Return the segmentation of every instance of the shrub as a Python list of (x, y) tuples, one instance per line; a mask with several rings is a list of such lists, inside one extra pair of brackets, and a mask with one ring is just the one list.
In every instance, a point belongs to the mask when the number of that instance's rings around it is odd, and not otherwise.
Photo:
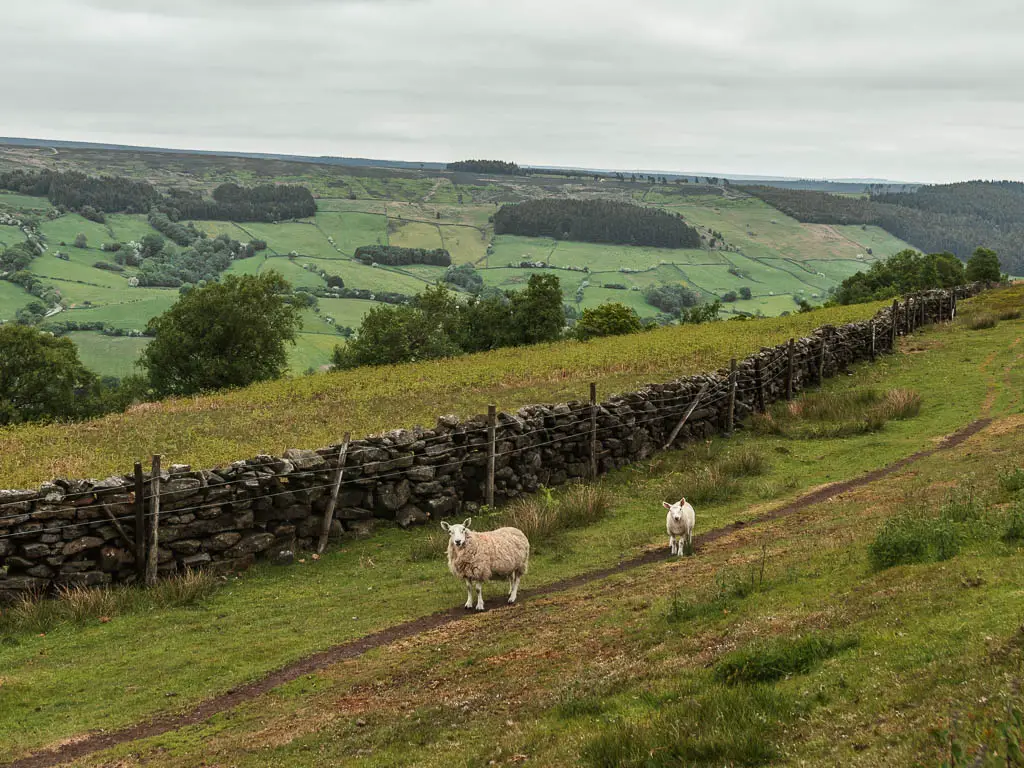
[(770, 465), (762, 452), (750, 446), (746, 446), (731, 453), (720, 462), (722, 472), (728, 477), (735, 478), (764, 475), (769, 469)]
[(859, 640), (855, 637), (835, 637), (813, 634), (796, 640), (782, 639), (758, 643), (730, 654), (714, 667), (714, 678), (727, 684), (772, 682), (792, 675), (808, 673), (821, 661), (832, 657), (857, 645)]
[(998, 484), (1001, 490), (1009, 494), (1014, 494), (1024, 490), (1024, 467), (1011, 466), (999, 471), (998, 476)]
[(1024, 504), (1018, 504), (1007, 514), (1007, 519), (1006, 526), (1000, 539), (1007, 543), (1013, 543), (1024, 541)]
[(955, 556), (959, 550), (959, 537), (952, 521), (946, 518), (934, 519), (911, 511), (894, 516), (887, 520), (870, 545), (868, 550), (870, 566), (877, 571), (898, 565), (947, 560)]

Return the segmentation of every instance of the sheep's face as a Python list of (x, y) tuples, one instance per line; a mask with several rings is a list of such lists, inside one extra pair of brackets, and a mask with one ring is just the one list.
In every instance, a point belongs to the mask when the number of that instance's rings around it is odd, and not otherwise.
[(671, 504), (663, 501), (663, 507), (669, 511), (669, 515), (672, 520), (676, 522), (682, 522), (682, 508), (685, 503), (685, 498), (681, 498), (679, 502)]
[(450, 524), (445, 521), (441, 521), (441, 527), (449, 534), (450, 542), (458, 548), (464, 546), (468, 538), (469, 530), (471, 522), (471, 518), (467, 518), (463, 524)]

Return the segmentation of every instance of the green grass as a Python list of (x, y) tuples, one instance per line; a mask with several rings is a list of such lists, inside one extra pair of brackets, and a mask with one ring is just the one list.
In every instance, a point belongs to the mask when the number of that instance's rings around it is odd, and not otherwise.
[(23, 290), (20, 286), (4, 281), (0, 281), (0, 320), (5, 321), (9, 321), (14, 320), (17, 310), (35, 300), (35, 297)]
[(0, 225), (0, 246), (5, 247), (12, 246), (25, 241), (25, 236), (22, 230), (18, 227), (11, 225)]
[(858, 641), (851, 637), (833, 637), (814, 634), (794, 640), (785, 639), (759, 644), (753, 644), (722, 659), (715, 667), (714, 675), (717, 680), (730, 685), (774, 682), (793, 675), (806, 674), (822, 661), (837, 655), (856, 646)]
[(22, 209), (30, 211), (39, 212), (48, 210), (53, 207), (45, 197), (40, 197), (24, 195), (5, 191), (0, 191), (0, 206), (5, 206), (16, 209)]
[(119, 301), (95, 306), (72, 309), (60, 315), (57, 319), (84, 322), (103, 321), (112, 327), (130, 330), (141, 330), (145, 328), (149, 319), (166, 311), (178, 298), (177, 289), (141, 288), (128, 289), (130, 294), (118, 297)]
[[(112, 239), (105, 226), (87, 219), (77, 214), (68, 213), (54, 219), (41, 222), (39, 229), (46, 239), (46, 243), (51, 253), (58, 249), (69, 252), (79, 250), (73, 247), (73, 242), (79, 233), (85, 234), (90, 248), (98, 249), (104, 242), (108, 242)], [(60, 246), (61, 241), (66, 242), (66, 246)]]
[[(159, 233), (150, 226), (145, 215), (139, 214), (106, 214), (106, 228), (112, 234), (107, 241), (127, 242), (132, 241), (140, 241), (147, 235)], [(95, 247), (102, 243), (90, 243)]]
[[(937, 760), (929, 730), (959, 711), (962, 739), (976, 749), (1000, 702), (988, 699), (1006, 685), (1019, 657), (1019, 595), (1024, 583), (1019, 550), (999, 541), (971, 541), (954, 560), (872, 573), (866, 553), (876, 531), (909, 497), (942, 505), (951, 467), (995, 487), (999, 468), (1023, 459), (1018, 436), (1022, 390), (1002, 383), (1020, 324), (967, 334), (955, 325), (909, 341), (924, 353), (895, 356), (829, 383), (828, 390), (915, 388), (923, 394), (921, 413), (878, 434), (810, 442), (748, 435), (672, 454), (620, 471), (605, 482), (618, 501), (599, 521), (565, 533), (532, 560), (527, 589), (592, 568), (609, 566), (654, 544), (667, 550), (659, 498), (675, 473), (703, 463), (702, 449), (745, 474), (732, 499), (697, 507), (697, 534), (763, 513), (758, 490), (763, 482), (794, 483), (773, 499), (885, 465), (948, 434), (980, 414), (991, 384), (999, 387), (992, 414), (1004, 420), (952, 453), (939, 453), (872, 486), (844, 494), (762, 527), (747, 527), (700, 549), (694, 558), (633, 571), (403, 642), (301, 678), (206, 724), (118, 748), (85, 762), (189, 766), (210, 758), (231, 765), (308, 765), (311, 759), (338, 765), (477, 765), (522, 755), (539, 765), (752, 764), (786, 760), (814, 765), (934, 764)], [(189, 608), (136, 605), (105, 623), (64, 622), (42, 637), (21, 631), (0, 648), (1, 687), (0, 760), (92, 728), (112, 729), (168, 708), (178, 709), (299, 656), (415, 615), (461, 603), (465, 593), (438, 557), (410, 562), (409, 547), (432, 532), (387, 529), (371, 540), (349, 541), (320, 559), (282, 570), (261, 566)], [(765, 564), (768, 588), (726, 594), (730, 601), (670, 623), (664, 619), (679, 591), (714, 600), (716, 578)], [(705, 668), (737, 661), (771, 683), (724, 686)], [(856, 636), (859, 647), (844, 651), (817, 640)], [(769, 467), (751, 459), (750, 454), (771, 456)], [(503, 590), (498, 583), (486, 592), (490, 602)]]
[[(123, 377), (139, 372), (134, 363), (150, 339), (137, 337), (117, 337), (107, 336), (97, 331), (80, 331), (66, 334), (77, 346), (80, 360), (91, 370), (103, 376)], [(68, 316), (59, 314), (56, 319)]]
[(343, 253), (351, 257), (356, 248), (364, 245), (383, 244), (387, 243), (386, 220), (383, 215), (355, 212), (329, 212), (319, 209), (315, 219), (319, 228), (327, 235), (333, 238), (336, 246)]

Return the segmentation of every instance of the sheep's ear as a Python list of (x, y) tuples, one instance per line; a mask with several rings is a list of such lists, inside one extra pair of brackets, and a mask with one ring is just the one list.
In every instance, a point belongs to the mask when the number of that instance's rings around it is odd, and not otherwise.
[(667, 502), (663, 501), (662, 503), (664, 508), (668, 509), (671, 509), (672, 505)]
[(679, 504), (682, 505), (686, 504), (686, 502), (685, 497), (681, 497)]
[(464, 521), (463, 525), (466, 529), (470, 528), (472, 518), (468, 518)]
[(441, 525), (442, 529), (446, 532), (450, 530), (450, 524), (446, 521), (441, 521), (440, 525)]

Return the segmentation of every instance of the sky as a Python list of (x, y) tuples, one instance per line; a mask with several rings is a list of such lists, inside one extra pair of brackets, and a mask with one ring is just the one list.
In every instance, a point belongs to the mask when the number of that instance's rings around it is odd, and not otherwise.
[(827, 178), (877, 178), (934, 183), (972, 178), (1024, 179), (1024, 3), (1008, 0), (596, 0), (0, 0), (0, 66), (5, 73), (0, 102), (0, 135), (183, 148), (430, 161), (493, 157), (522, 164)]

